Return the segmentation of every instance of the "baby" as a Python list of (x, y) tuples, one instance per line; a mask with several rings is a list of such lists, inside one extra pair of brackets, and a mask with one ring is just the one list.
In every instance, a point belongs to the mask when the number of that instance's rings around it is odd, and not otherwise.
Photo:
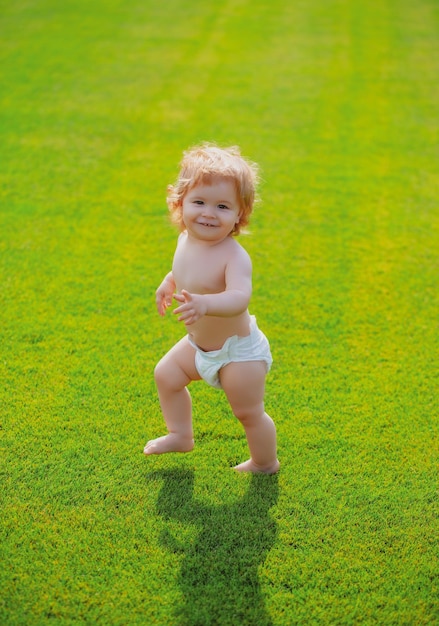
[(257, 177), (257, 167), (243, 158), (237, 148), (224, 149), (205, 143), (185, 153), (176, 185), (168, 187), (168, 204), (173, 220), (181, 229), (171, 269), (156, 291), (156, 303), (159, 314), (163, 316), (174, 299), (180, 304), (173, 312), (185, 326), (187, 333), (160, 361), (155, 368), (155, 378), (161, 407), (168, 431), (167, 435), (147, 442), (144, 451), (146, 455), (191, 451), (194, 447), (191, 398), (187, 387), (191, 381), (203, 379), (212, 386), (223, 389), (234, 414), (244, 427), (250, 452), (250, 459), (236, 466), (236, 471), (273, 474), (279, 470), (276, 449), (276, 428), (264, 409), (265, 377), (272, 364), (269, 342), (247, 310), (252, 290), (252, 265), (248, 254), (234, 237), (247, 225), (253, 207)]

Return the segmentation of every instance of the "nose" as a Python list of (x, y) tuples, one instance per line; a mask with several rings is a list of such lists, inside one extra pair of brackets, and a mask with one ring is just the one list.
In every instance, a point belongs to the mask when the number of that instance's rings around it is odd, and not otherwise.
[(209, 204), (205, 203), (202, 208), (202, 215), (206, 217), (212, 217), (214, 216), (214, 212), (212, 207)]

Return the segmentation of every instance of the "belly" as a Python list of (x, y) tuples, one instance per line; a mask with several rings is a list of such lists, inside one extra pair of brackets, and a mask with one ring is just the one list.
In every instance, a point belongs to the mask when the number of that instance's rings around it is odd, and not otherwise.
[(242, 336), (248, 336), (250, 332), (250, 317), (247, 311), (236, 317), (223, 317), (205, 316), (194, 324), (186, 326), (187, 331), (193, 342), (203, 350), (207, 352), (220, 349), (228, 338), (235, 335)]

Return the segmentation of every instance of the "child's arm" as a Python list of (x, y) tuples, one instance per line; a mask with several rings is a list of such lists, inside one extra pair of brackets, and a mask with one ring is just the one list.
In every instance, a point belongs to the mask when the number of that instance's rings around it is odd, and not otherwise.
[(176, 288), (175, 282), (171, 270), (165, 277), (160, 285), (156, 291), (156, 304), (158, 312), (161, 316), (164, 316), (167, 308), (172, 304), (172, 298)]
[(225, 275), (226, 288), (223, 292), (215, 294), (192, 294), (183, 289), (180, 294), (174, 294), (174, 298), (182, 304), (173, 313), (179, 315), (179, 320), (188, 325), (192, 324), (205, 315), (224, 317), (232, 317), (238, 315), (247, 309), (252, 291), (252, 268), (250, 259), (247, 253), (242, 249), (239, 254), (235, 254), (227, 264)]

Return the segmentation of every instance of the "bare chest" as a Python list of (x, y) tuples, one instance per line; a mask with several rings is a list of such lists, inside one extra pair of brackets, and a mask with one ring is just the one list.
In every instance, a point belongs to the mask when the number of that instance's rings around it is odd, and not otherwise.
[(179, 245), (176, 250), (173, 263), (173, 276), (176, 283), (177, 290), (185, 289), (190, 292), (202, 294), (207, 293), (218, 293), (224, 291), (225, 287), (225, 274), (227, 261), (224, 257), (224, 252), (213, 248), (191, 247), (192, 246)]

